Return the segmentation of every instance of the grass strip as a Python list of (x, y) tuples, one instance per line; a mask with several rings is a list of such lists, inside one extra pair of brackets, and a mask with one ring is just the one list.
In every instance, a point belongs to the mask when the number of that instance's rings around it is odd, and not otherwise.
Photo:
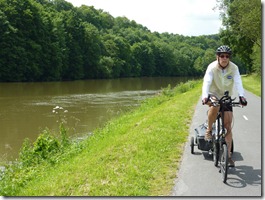
[[(184, 145), (188, 138), (189, 132), (189, 127), (196, 103), (197, 103), (201, 93), (201, 82), (197, 81), (193, 81), (182, 84), (175, 88), (170, 88), (164, 89), (162, 93), (153, 98), (146, 100), (140, 107), (117, 118), (110, 121), (101, 129), (95, 130), (94, 134), (89, 138), (81, 142), (82, 149), (73, 154), (68, 152), (73, 151), (73, 146), (65, 154), (63, 158), (52, 164), (45, 163), (34, 168), (28, 169), (26, 177), (25, 170), (17, 170), (16, 176), (5, 181), (6, 187), (11, 189), (3, 191), (4, 196), (112, 196), (164, 196), (169, 195), (172, 189), (183, 151)], [(21, 176), (28, 178), (14, 184), (14, 179)]]
[(246, 75), (242, 76), (242, 80), (244, 88), (249, 91), (258, 96), (261, 97), (261, 76), (254, 74), (250, 74), (252, 75)]

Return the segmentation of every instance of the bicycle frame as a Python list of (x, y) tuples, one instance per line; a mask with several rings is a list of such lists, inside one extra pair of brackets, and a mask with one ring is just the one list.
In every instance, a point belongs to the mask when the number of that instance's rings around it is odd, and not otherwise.
[(225, 107), (223, 100), (222, 102), (222, 98), (221, 98), (218, 103), (219, 107), (220, 105), (220, 110), (218, 112), (215, 124), (216, 128), (215, 134), (214, 137), (214, 142), (218, 142), (220, 147), (222, 147), (222, 145), (226, 143), (225, 138), (225, 136), (227, 132), (226, 128), (224, 126), (224, 105)]
[(225, 140), (225, 138), (227, 131), (225, 127), (224, 126), (224, 120), (225, 106), (236, 106), (241, 104), (238, 102), (233, 102), (236, 98), (232, 99), (229, 95), (228, 91), (226, 91), (221, 99), (216, 98), (215, 95), (213, 100), (211, 96), (207, 97), (209, 98), (207, 99), (211, 101), (211, 105), (217, 107), (215, 106), (220, 106), (215, 123), (215, 133), (213, 137), (213, 149), (214, 165), (217, 166), (220, 164), (220, 170), (222, 174), (222, 178), (224, 183), (225, 183), (227, 179), (228, 163), (228, 149), (227, 144)]
[[(215, 139), (221, 144), (225, 143), (225, 136), (227, 132), (226, 128), (224, 126), (224, 110), (225, 106), (230, 106), (228, 105), (235, 107), (235, 106), (239, 106), (240, 104), (239, 102), (235, 102), (233, 101), (237, 98), (232, 99), (230, 95), (229, 97), (229, 93), (227, 90), (224, 94), (224, 96), (219, 99), (215, 96), (214, 95), (210, 95), (209, 95), (208, 99), (211, 101), (211, 105), (216, 107), (219, 106), (220, 106), (215, 123), (216, 128), (215, 135)], [(213, 99), (212, 100), (212, 96), (215, 98)], [(221, 124), (220, 122), (221, 120)]]

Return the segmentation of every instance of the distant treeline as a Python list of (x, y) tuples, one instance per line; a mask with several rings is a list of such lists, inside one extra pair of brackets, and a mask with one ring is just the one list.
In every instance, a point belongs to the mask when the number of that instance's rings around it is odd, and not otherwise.
[[(142, 76), (194, 76), (203, 74), (208, 64), (215, 59), (215, 49), (222, 44), (218, 34), (214, 35), (190, 37), (175, 34), (152, 32), (145, 27), (124, 17), (119, 17), (115, 18), (105, 11), (96, 9), (92, 6), (87, 6), (75, 7), (70, 3), (63, 0), (0, 0), (0, 81), (47, 81), (72, 80), (98, 78), (137, 77)], [(239, 65), (241, 62), (235, 56), (235, 60)], [(243, 64), (242, 72), (246, 70)]]

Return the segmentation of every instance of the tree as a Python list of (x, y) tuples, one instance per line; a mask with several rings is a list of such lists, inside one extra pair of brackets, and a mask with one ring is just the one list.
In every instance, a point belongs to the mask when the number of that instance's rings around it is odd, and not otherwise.
[[(5, 55), (2, 59), (3, 65), (7, 65), (10, 67), (6, 71), (4, 76), (5, 76), (6, 81), (25, 81), (29, 79), (32, 81), (34, 77), (39, 78), (41, 71), (39, 65), (41, 57), (41, 51), (42, 49), (38, 39), (39, 31), (42, 27), (42, 22), (40, 17), (38, 8), (29, 0), (22, 1), (16, 0), (11, 1), (1, 1), (1, 10), (5, 13), (4, 18), (9, 27), (13, 27), (13, 31), (3, 37), (4, 46), (1, 47), (3, 52)], [(34, 51), (34, 55), (30, 53)]]
[(156, 42), (155, 40), (153, 49), (155, 60), (155, 75), (158, 76), (171, 76), (173, 70), (172, 67), (175, 66), (176, 66), (176, 62), (173, 49), (170, 45), (160, 40), (157, 41)]
[(195, 70), (196, 68), (196, 73), (199, 75), (203, 75), (205, 72), (209, 64), (214, 61), (216, 57), (215, 52), (213, 49), (208, 49), (204, 52), (203, 56), (200, 56), (195, 60), (194, 65)]
[[(8, 60), (14, 56), (12, 52), (13, 48), (12, 49), (13, 46), (9, 42), (14, 40), (14, 36), (17, 31), (18, 30), (9, 23), (8, 18), (5, 14), (5, 13), (0, 10), (0, 27), (1, 25), (0, 34), (0, 44), (1, 48), (0, 53), (0, 80), (3, 81), (10, 81), (12, 74), (13, 74), (11, 69), (14, 68), (16, 64), (13, 61), (13, 59), (10, 59), (10, 62), (8, 66), (7, 64)], [(0, 3), (1, 8), (4, 5)]]
[(67, 68), (63, 71), (63, 79), (68, 80), (82, 79), (84, 76), (83, 66), (84, 62), (83, 57), (81, 46), (82, 42), (83, 42), (82, 38), (84, 37), (84, 28), (80, 23), (78, 16), (74, 9), (70, 11), (68, 11), (64, 12), (64, 24), (66, 32), (67, 32), (66, 37), (66, 44), (69, 49), (68, 60)]
[[(108, 13), (100, 9), (98, 10), (91, 6), (85, 6), (75, 7), (70, 3), (64, 0), (0, 0), (0, 23), (1, 27), (0, 32), (0, 81), (44, 81), (71, 80), (95, 78), (113, 78), (137, 76), (181, 76), (194, 75), (199, 71), (194, 68), (195, 59), (199, 57), (203, 58), (204, 52), (219, 43), (219, 36), (215, 35), (194, 37), (187, 37), (182, 35), (165, 33), (160, 34), (157, 32), (152, 33), (148, 28), (125, 17), (119, 17), (115, 18)], [(261, 59), (257, 56), (258, 46), (253, 47), (252, 39), (244, 35), (244, 40), (240, 40), (240, 42), (247, 40), (249, 48), (255, 52), (250, 58), (255, 62), (255, 69), (259, 66), (258, 63)], [(236, 41), (238, 37), (226, 37), (230, 40)], [(242, 27), (248, 26), (247, 20), (243, 22)], [(258, 39), (255, 44), (256, 45), (261, 42)], [(223, 34), (223, 39), (229, 34)], [(242, 51), (239, 46), (236, 50)], [(253, 20), (256, 15), (252, 13)], [(249, 49), (245, 52), (249, 54)]]
[(83, 21), (82, 26), (84, 27), (83, 32), (84, 30), (83, 37), (83, 41), (80, 45), (82, 49), (82, 52), (84, 64), (83, 69), (84, 67), (84, 78), (95, 78), (97, 73), (97, 67), (100, 59), (101, 53), (101, 49), (102, 43), (99, 36), (99, 32), (97, 28), (93, 25), (89, 23)]
[(150, 44), (148, 42), (144, 41), (143, 42), (137, 43), (135, 43), (132, 47), (132, 55), (134, 62), (134, 66), (140, 67), (141, 69), (141, 76), (151, 76), (154, 74), (155, 70), (155, 60), (152, 48)]
[(232, 48), (235, 54), (237, 54), (247, 67), (249, 72), (253, 71), (252, 70), (252, 58), (258, 56), (253, 56), (252, 51), (254, 45), (261, 47), (261, 2), (258, 0), (248, 1), (250, 0), (235, 0), (231, 1), (225, 0), (219, 0), (218, 8), (220, 9), (224, 27), (226, 28), (221, 32), (221, 38), (224, 43), (229, 44)]

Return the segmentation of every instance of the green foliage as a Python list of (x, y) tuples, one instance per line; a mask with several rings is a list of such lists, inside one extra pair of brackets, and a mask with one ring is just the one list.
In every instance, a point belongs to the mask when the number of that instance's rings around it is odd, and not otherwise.
[(200, 56), (196, 58), (194, 65), (194, 67), (197, 71), (198, 75), (204, 75), (205, 72), (208, 66), (215, 58), (215, 52), (213, 50), (209, 49), (207, 49), (203, 54), (203, 56)]
[(59, 143), (57, 139), (51, 136), (47, 130), (44, 130), (33, 144), (32, 146), (30, 145), (29, 145), (28, 141), (23, 145), (22, 150), (20, 154), (21, 161), (23, 165), (27, 165), (28, 166), (33, 164), (37, 164), (44, 160), (46, 160), (51, 155), (58, 152), (59, 148)]
[(30, 144), (30, 141), (26, 138), (19, 154), (19, 163), (20, 161), (23, 166), (33, 166), (41, 163), (45, 161), (51, 163), (52, 163), (56, 162), (57, 156), (60, 155), (67, 146), (70, 145), (70, 141), (68, 137), (67, 136), (66, 130), (63, 124), (61, 122), (60, 127), (60, 134), (61, 138), (59, 139), (51, 134), (51, 133), (52, 132), (47, 129), (45, 130), (41, 133), (33, 144)]
[(132, 56), (134, 61), (134, 65), (136, 66), (140, 66), (141, 70), (141, 76), (150, 76), (154, 74), (155, 68), (155, 59), (151, 45), (146, 41), (145, 41), (138, 43), (134, 43), (134, 45), (132, 47)]
[(163, 95), (168, 97), (172, 97), (178, 94), (181, 94), (189, 91), (193, 89), (197, 84), (197, 82), (193, 81), (187, 81), (186, 83), (182, 82), (177, 85), (178, 86), (174, 88), (173, 89), (169, 83), (168, 87), (163, 89), (162, 92)]
[(233, 59), (240, 64), (240, 71), (244, 73), (254, 72), (261, 73), (261, 3), (257, 0), (236, 0), (232, 1), (218, 0), (220, 10), (225, 29), (217, 35), (207, 35), (195, 37), (188, 37), (176, 34), (152, 32), (145, 27), (125, 17), (114, 17), (102, 10), (98, 10), (91, 6), (85, 6), (75, 7), (70, 3), (63, 0), (26, 0), (22, 1), (16, 0), (0, 0), (0, 23), (1, 27), (0, 34), (0, 81), (45, 81), (68, 80), (99, 78), (112, 78), (146, 76), (201, 76), (210, 62), (215, 59), (214, 50), (223, 43), (231, 46), (234, 52)]
[(261, 55), (261, 17), (262, 17), (261, 8), (262, 8), (261, 1), (257, 0), (250, 1), (248, 0), (237, 0), (231, 1), (223, 0), (219, 0), (219, 8), (222, 12), (222, 18), (225, 29), (221, 31), (221, 38), (222, 42), (231, 46), (235, 55), (243, 62), (244, 69), (241, 71), (245, 71), (248, 73), (254, 72), (259, 74), (261, 70), (260, 54)]
[(156, 32), (152, 33), (148, 28), (141, 25), (124, 17), (113, 18), (109, 13), (96, 9), (92, 6), (87, 6), (75, 7), (70, 3), (64, 0), (27, 0), (23, 1), (15, 0), (0, 0), (0, 23), (1, 27), (0, 34), (0, 44), (1, 48), (0, 55), (0, 81), (46, 81), (69, 80), (100, 78), (111, 78), (145, 76), (182, 76), (197, 75), (202, 73), (193, 66), (197, 57), (202, 56), (202, 52), (215, 49), (219, 40), (217, 35), (193, 37), (185, 37), (181, 35), (165, 33), (160, 34)]
[[(253, 48), (253, 52), (251, 56), (252, 61), (253, 65), (252, 67), (254, 72), (259, 76), (261, 77), (262, 73), (262, 52), (261, 52), (262, 50), (258, 44), (254, 44)], [(260, 43), (261, 43), (261, 41), (257, 42)]]
[(189, 91), (194, 88), (196, 84), (195, 83), (194, 81), (189, 81), (185, 83), (180, 83), (175, 89), (177, 93), (184, 93)]
[[(70, 138), (67, 136), (67, 132), (62, 122), (60, 125), (60, 137), (54, 136), (51, 131), (47, 129), (43, 130), (36, 140), (32, 143), (27, 139), (24, 140), (23, 144), (19, 153), (19, 157), (17, 161), (10, 164), (6, 164), (4, 171), (0, 175), (0, 196), (12, 195), (16, 193), (19, 187), (23, 187), (31, 180), (38, 176), (41, 170), (40, 166), (45, 167), (52, 166), (64, 159), (63, 158), (63, 154), (64, 155), (71, 154), (71, 148), (67, 149), (71, 146)], [(68, 150), (67, 154), (64, 151)]]
[(250, 75), (242, 76), (242, 80), (244, 88), (260, 97), (261, 97), (262, 85), (262, 76), (258, 74), (252, 74)]

